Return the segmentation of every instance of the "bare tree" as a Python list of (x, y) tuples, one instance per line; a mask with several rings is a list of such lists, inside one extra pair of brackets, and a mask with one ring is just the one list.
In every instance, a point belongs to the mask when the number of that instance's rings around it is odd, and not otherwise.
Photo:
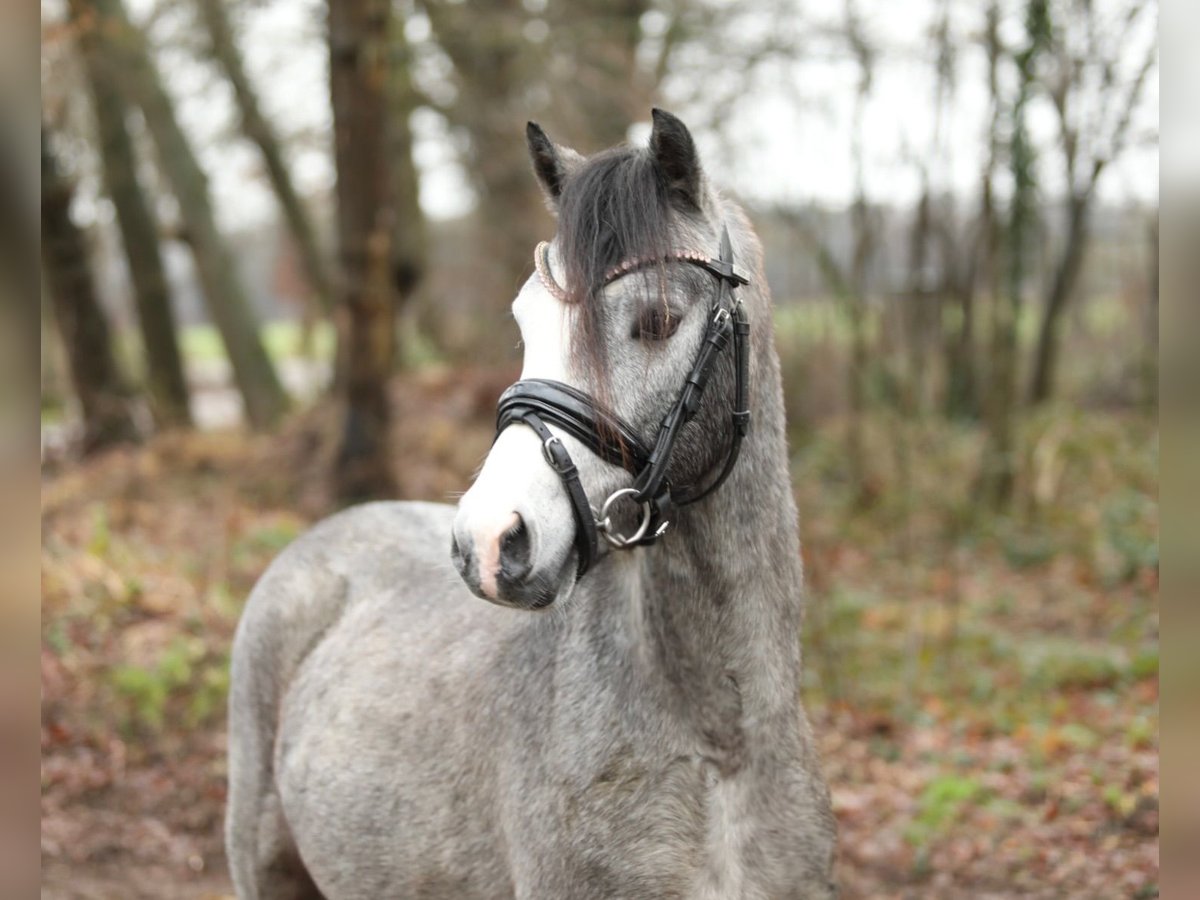
[(987, 150), (980, 176), (980, 195), (975, 248), (979, 266), (973, 270), (980, 273), (991, 314), (988, 333), (986, 387), (981, 388), (979, 397), (985, 434), (985, 446), (979, 481), (983, 486), (991, 476), (1011, 484), (1011, 468), (1007, 477), (987, 474), (1011, 463), (1011, 391), (997, 393), (996, 378), (1003, 377), (1003, 316), (999, 267), (1002, 229), (995, 186), (1001, 160), (1001, 134), (1006, 106), (1001, 85), (1001, 68), (1007, 57), (1007, 50), (1000, 36), (1000, 5), (998, 0), (990, 0), (986, 12), (982, 39), (987, 61), (987, 81), (990, 104)]
[(396, 227), (392, 236), (392, 273), (398, 306), (402, 308), (418, 288), (428, 265), (428, 250), (426, 224), (419, 200), (419, 178), (413, 155), (413, 135), (410, 119), (422, 100), (412, 80), (412, 51), (404, 29), (404, 18), (394, 17), (391, 24), (390, 53), (388, 76), (388, 155), (391, 161)]
[(1159, 278), (1160, 260), (1158, 215), (1154, 214), (1147, 227), (1147, 300), (1144, 324), (1145, 339), (1143, 346), (1141, 372), (1143, 385), (1142, 398), (1147, 407), (1154, 408), (1158, 405), (1159, 343)]
[(869, 350), (866, 339), (867, 277), (870, 262), (876, 246), (879, 220), (864, 194), (860, 193), (851, 209), (851, 223), (853, 231), (851, 258), (847, 263), (840, 260), (822, 236), (823, 230), (819, 222), (789, 210), (779, 210), (780, 214), (809, 249), (827, 289), (842, 308), (850, 330), (850, 355), (845, 372), (848, 404), (846, 442), (847, 468), (859, 494), (857, 503), (865, 502), (867, 482), (863, 420), (866, 404), (866, 385)]
[[(540, 9), (521, 0), (489, 0), (467, 4), (438, 0), (417, 0), (432, 25), (434, 41), (453, 67), (454, 101), (438, 107), (453, 127), (467, 137), (467, 165), (479, 198), (480, 245), (497, 261), (500, 297), (506, 295), (532, 267), (531, 249), (550, 230), (550, 221), (531, 175), (522, 131), (525, 121), (547, 116), (553, 119), (556, 139), (590, 153), (624, 140), (630, 123), (646, 116), (662, 68), (639, 65), (638, 51), (642, 38), (642, 17), (650, 7), (649, 0), (582, 0), (573, 4), (551, 3)], [(660, 47), (663, 60), (674, 45), (674, 33)], [(684, 5), (670, 4), (673, 22)]]
[[(41, 356), (42, 374), (56, 375), (54, 349), (44, 346), (46, 332), (43, 325), (47, 305), (37, 303), (43, 288), (39, 282), (38, 249), (39, 240), (37, 222), (39, 215), (36, 196), (40, 186), (32, 182), (33, 168), (37, 163), (24, 130), (12, 128), (0, 132), (0, 308), (0, 377), (8, 391), (0, 390), (0, 405), (24, 394), (28, 386), (36, 383), (39, 360), (39, 331), (43, 342)], [(0, 437), (0, 454), (4, 440)], [(44, 388), (43, 399), (48, 399)]]
[(120, 88), (139, 106), (158, 151), (158, 160), (175, 196), (211, 316), (221, 336), (250, 422), (254, 427), (269, 427), (287, 408), (287, 398), (259, 336), (258, 324), (238, 274), (234, 257), (217, 227), (206, 177), (176, 117), (142, 32), (130, 22), (120, 0), (75, 0), (79, 21), (94, 29), (104, 51), (113, 61), (113, 70), (120, 73)]
[(785, 218), (809, 248), (826, 285), (841, 306), (849, 326), (850, 352), (846, 372), (847, 398), (847, 458), (850, 474), (858, 492), (856, 503), (865, 503), (868, 498), (863, 419), (867, 403), (866, 388), (870, 358), (867, 336), (868, 297), (870, 268), (878, 246), (879, 224), (878, 215), (868, 198), (865, 173), (864, 118), (873, 83), (877, 51), (869, 40), (853, 0), (846, 0), (843, 36), (858, 67), (850, 136), (854, 175), (854, 197), (849, 215), (853, 233), (850, 259), (845, 262), (839, 260), (816, 223), (785, 211)]
[(847, 0), (845, 11), (846, 38), (859, 70), (854, 99), (851, 145), (854, 172), (855, 194), (851, 209), (854, 243), (849, 269), (844, 280), (848, 288), (843, 297), (850, 327), (850, 358), (848, 376), (850, 429), (848, 451), (860, 493), (860, 500), (865, 499), (866, 477), (865, 447), (862, 432), (862, 418), (866, 409), (866, 387), (869, 363), (866, 329), (869, 266), (877, 248), (878, 222), (868, 201), (865, 176), (864, 119), (872, 87), (877, 53), (866, 34), (864, 25), (853, 0)]
[(261, 109), (256, 92), (250, 82), (226, 12), (227, 0), (196, 0), (200, 16), (208, 36), (212, 55), (225, 74), (232, 88), (239, 112), (243, 132), (260, 150), (267, 174), (296, 247), (305, 276), (321, 310), (327, 314), (332, 308), (332, 285), (324, 255), (321, 251), (311, 219), (295, 187), (276, 131)]
[[(944, 397), (944, 412), (953, 417), (971, 417), (978, 413), (975, 358), (976, 346), (976, 293), (989, 233), (992, 229), (991, 176), (996, 164), (995, 131), (989, 137), (989, 150), (981, 177), (982, 195), (979, 212), (968, 216), (965, 228), (949, 192), (939, 203), (928, 159), (922, 163), (923, 192), (915, 224), (917, 230), (911, 257), (923, 261), (936, 250), (940, 269), (938, 286), (941, 302), (940, 328), (946, 381)], [(933, 165), (942, 171), (950, 171), (949, 143), (945, 138), (945, 123), (951, 113), (958, 82), (959, 46), (962, 37), (953, 29), (950, 0), (941, 0), (932, 32), (934, 47), (934, 101), (935, 121), (931, 152)], [(995, 84), (995, 64), (990, 65), (989, 84)], [(993, 127), (999, 111), (994, 99)], [(988, 32), (994, 34), (995, 25), (989, 21)], [(920, 229), (928, 229), (928, 234), (920, 235)]]
[(334, 154), (337, 168), (338, 236), (341, 274), (338, 308), (340, 374), (337, 380), (344, 408), (341, 442), (333, 472), (335, 493), (344, 503), (395, 494), (395, 486), (388, 449), (390, 418), (386, 386), (392, 367), (395, 339), (395, 296), (391, 274), (393, 237), (397, 226), (393, 204), (393, 171), (388, 159), (388, 70), (389, 0), (329, 0), (329, 39), (331, 95), (334, 118)]
[[(1156, 32), (1150, 32), (1147, 47), (1131, 51), (1127, 43), (1136, 23), (1154, 5), (1135, 0), (1113, 22), (1103, 23), (1100, 3), (1062, 1), (1047, 41), (1046, 71), (1042, 79), (1055, 109), (1058, 128), (1058, 146), (1066, 180), (1065, 205), (1066, 236), (1043, 299), (1042, 316), (1034, 358), (1029, 398), (1034, 405), (1047, 400), (1053, 391), (1063, 315), (1078, 281), (1088, 241), (1088, 227), (1096, 189), (1103, 174), (1130, 144), (1135, 114), (1157, 57)], [(1121, 65), (1136, 57), (1135, 69), (1124, 79), (1120, 77)]]
[[(1036, 189), (1036, 154), (1028, 127), (1029, 104), (1034, 91), (1036, 64), (1049, 39), (1050, 27), (1047, 0), (1026, 0), (1024, 46), (1012, 55), (1017, 71), (1016, 95), (1007, 113), (1009, 134), (1008, 155), (1013, 187), (1006, 223), (1004, 244), (1005, 278), (1004, 291), (996, 291), (992, 299), (991, 362), (985, 417), (987, 436), (981, 472), (981, 491), (986, 501), (995, 508), (1006, 506), (1011, 498), (1016, 470), (1015, 441), (1016, 383), (1018, 355), (1018, 330), (1028, 272), (1031, 244), (1037, 222)], [(989, 14), (989, 53), (995, 53), (999, 36), (990, 28), (995, 19)]]
[(549, 66), (564, 76), (554, 81), (554, 117), (556, 126), (568, 141), (577, 141), (590, 150), (604, 148), (625, 140), (630, 123), (646, 118), (656, 84), (653, 70), (640, 69), (637, 55), (642, 36), (641, 18), (651, 7), (649, 0), (578, 0), (569, 4), (551, 4), (546, 12), (553, 34)]
[(524, 123), (546, 107), (532, 99), (534, 76), (544, 77), (544, 39), (540, 44), (529, 40), (524, 29), (532, 17), (521, 0), (480, 0), (471, 4), (432, 0), (420, 0), (420, 6), (429, 18), (437, 44), (453, 67), (455, 101), (441, 109), (451, 124), (468, 138), (466, 165), (478, 194), (478, 241), (489, 259), (495, 260), (500, 283), (491, 287), (509, 297), (532, 267), (532, 246), (549, 232), (550, 219), (532, 177), (523, 135)]
[(128, 127), (129, 106), (117, 87), (112, 58), (105, 55), (96, 30), (87, 19), (90, 4), (73, 0), (70, 10), (90, 89), (102, 166), (104, 186), (114, 205), (134, 293), (146, 362), (146, 376), (154, 417), (161, 426), (185, 426), (190, 424), (188, 398), (170, 293), (160, 250), (158, 227), (139, 179), (133, 142)]
[(136, 441), (138, 436), (131, 412), (128, 393), (113, 354), (108, 323), (98, 300), (84, 236), (69, 214), (74, 187), (62, 174), (43, 125), (41, 141), (42, 169), (42, 259), (45, 278), (54, 309), (54, 318), (63, 340), (72, 384), (81, 406), (84, 425), (83, 452), (87, 454), (124, 442)]
[(805, 76), (791, 67), (817, 53), (837, 54), (845, 44), (845, 20), (824, 22), (805, 15), (806, 7), (791, 0), (748, 0), (734, 4), (720, 0), (664, 0), (652, 6), (666, 24), (645, 42), (645, 49), (651, 57), (645, 89), (652, 92), (669, 91), (673, 102), (686, 112), (694, 130), (706, 131), (720, 139), (720, 149), (728, 154), (735, 152), (733, 128), (739, 119), (736, 113), (748, 95), (779, 93), (801, 106), (811, 105), (813, 97), (804, 93)]

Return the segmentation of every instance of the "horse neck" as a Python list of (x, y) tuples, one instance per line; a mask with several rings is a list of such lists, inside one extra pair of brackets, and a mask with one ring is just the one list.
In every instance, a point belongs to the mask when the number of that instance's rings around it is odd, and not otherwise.
[(721, 732), (735, 719), (766, 721), (781, 711), (789, 720), (797, 708), (800, 672), (801, 570), (796, 512), (791, 492), (777, 360), (771, 347), (757, 348), (757, 389), (752, 397), (754, 421), (737, 464), (728, 481), (710, 497), (681, 511), (675, 528), (654, 546), (614, 560), (610, 572), (607, 628), (624, 633), (632, 667), (646, 696), (701, 717), (704, 730)]

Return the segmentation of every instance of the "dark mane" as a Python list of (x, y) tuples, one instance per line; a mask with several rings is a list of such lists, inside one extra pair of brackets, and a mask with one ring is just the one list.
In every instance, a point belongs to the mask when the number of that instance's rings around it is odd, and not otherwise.
[[(605, 315), (604, 304), (593, 302), (603, 287), (605, 274), (614, 266), (633, 257), (662, 258), (670, 248), (672, 217), (668, 189), (647, 149), (622, 145), (592, 156), (566, 180), (559, 200), (557, 246), (564, 270), (563, 285), (571, 302), (579, 305), (578, 326), (575, 330), (576, 348), (595, 375), (604, 372), (603, 320)], [(659, 290), (665, 285), (659, 266)], [(656, 279), (644, 278), (642, 283), (648, 287)]]
[(666, 188), (647, 149), (619, 146), (591, 157), (566, 181), (559, 202), (557, 245), (565, 268), (565, 288), (574, 302), (584, 302), (602, 287), (605, 273), (615, 265), (634, 256), (660, 256), (668, 249), (671, 223), (671, 211)]

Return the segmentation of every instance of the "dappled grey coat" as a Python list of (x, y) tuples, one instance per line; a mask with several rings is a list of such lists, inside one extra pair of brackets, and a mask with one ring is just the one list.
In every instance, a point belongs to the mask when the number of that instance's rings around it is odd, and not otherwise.
[[(740, 210), (708, 186), (683, 123), (657, 110), (650, 148), (619, 148), (588, 162), (529, 131), (536, 171), (555, 205), (580, 184), (598, 196), (575, 197), (573, 210), (620, 202), (632, 179), (670, 206), (671, 242), (715, 248), (721, 223), (730, 227), (737, 259), (754, 281), (742, 294), (751, 324), (751, 431), (729, 482), (687, 512), (655, 546), (605, 555), (581, 581), (573, 583), (571, 514), (560, 484), (523, 427), (508, 428), (460, 510), (436, 504), (383, 502), (352, 509), (322, 522), (281, 554), (256, 586), (241, 621), (234, 650), (230, 715), (229, 857), (239, 897), (582, 899), (589, 898), (824, 898), (833, 896), (834, 821), (800, 700), (801, 567), (785, 437), (781, 387), (759, 244)], [(631, 344), (629, 316), (639, 314), (634, 288), (617, 284), (599, 296), (607, 309), (589, 339), (606, 342), (604, 393), (624, 419), (651, 432), (694, 358), (712, 288), (708, 281), (670, 276), (682, 323), (673, 337), (652, 347)], [(487, 491), (518, 490), (549, 571), (566, 573), (553, 606), (540, 614), (473, 597), (450, 562), (451, 533), (465, 534)], [(680, 477), (702, 474), (725, 447), (731, 374), (719, 369), (679, 449)], [(566, 439), (592, 499), (629, 483), (629, 476)], [(526, 465), (493, 472), (503, 440)], [(565, 373), (583, 390), (596, 389), (586, 365), (569, 364)], [(522, 290), (525, 304), (548, 304), (535, 278)], [(478, 575), (464, 562), (463, 577), (480, 592)], [(612, 179), (622, 179), (622, 193), (604, 193)]]

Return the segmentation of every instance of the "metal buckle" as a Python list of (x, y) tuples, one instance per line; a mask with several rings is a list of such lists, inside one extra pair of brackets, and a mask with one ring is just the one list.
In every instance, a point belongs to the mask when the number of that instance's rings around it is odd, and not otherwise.
[(624, 536), (613, 532), (609, 511), (613, 503), (618, 499), (625, 496), (636, 495), (640, 492), (635, 488), (630, 487), (618, 490), (609, 496), (604, 502), (595, 522), (597, 529), (614, 549), (627, 549), (639, 542), (645, 535), (648, 530), (653, 513), (648, 500), (642, 501), (642, 519), (637, 529), (632, 535)]
[(550, 449), (551, 444), (556, 442), (561, 446), (563, 446), (561, 439), (556, 435), (552, 435), (543, 442), (542, 449), (544, 458), (552, 468), (558, 471), (558, 465), (553, 456)]

